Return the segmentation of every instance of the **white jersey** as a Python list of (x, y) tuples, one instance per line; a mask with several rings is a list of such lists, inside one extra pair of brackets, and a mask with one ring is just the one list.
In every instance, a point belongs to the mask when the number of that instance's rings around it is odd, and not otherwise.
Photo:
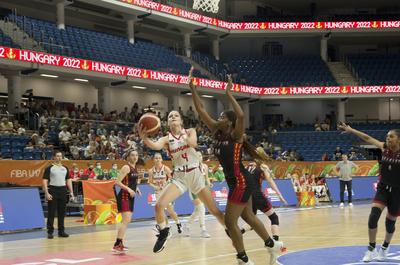
[(153, 175), (153, 182), (154, 184), (162, 189), (165, 185), (167, 181), (167, 174), (164, 164), (158, 172), (157, 169), (155, 167), (151, 168), (151, 171)]
[(183, 171), (194, 168), (199, 167), (200, 163), (200, 159), (196, 152), (196, 151), (193, 147), (189, 147), (186, 140), (182, 139), (182, 136), (176, 137), (169, 131), (168, 136), (169, 149), (168, 147), (169, 154), (171, 158), (174, 171)]

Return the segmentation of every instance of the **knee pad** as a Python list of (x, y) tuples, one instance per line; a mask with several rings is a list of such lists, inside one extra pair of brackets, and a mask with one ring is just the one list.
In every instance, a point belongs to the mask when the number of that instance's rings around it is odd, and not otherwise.
[(386, 218), (385, 224), (387, 233), (391, 234), (394, 233), (395, 229), (395, 225), (396, 221)]
[(383, 211), (379, 208), (377, 207), (372, 207), (369, 217), (368, 224), (368, 228), (371, 229), (376, 229), (378, 224), (378, 221), (382, 212)]
[(267, 217), (270, 219), (271, 223), (271, 225), (277, 225), (278, 227), (279, 223), (279, 218), (275, 212)]

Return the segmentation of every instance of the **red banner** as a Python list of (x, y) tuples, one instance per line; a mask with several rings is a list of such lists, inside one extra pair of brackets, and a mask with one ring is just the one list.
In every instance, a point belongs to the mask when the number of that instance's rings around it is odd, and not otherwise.
[[(180, 75), (169, 73), (143, 69), (88, 60), (84, 60), (39, 52), (9, 48), (0, 46), (0, 59), (4, 59), (27, 62), (59, 67), (76, 69), (86, 71), (97, 72), (107, 74), (111, 74), (126, 77), (131, 77), (178, 84), (187, 84), (188, 80), (187, 76)], [(307, 95), (332, 95), (355, 94), (383, 94), (400, 93), (400, 86), (346, 86), (324, 87), (259, 87), (235, 84), (234, 89), (235, 92), (257, 95), (261, 96), (266, 95), (270, 96)], [(199, 78), (195, 78), (194, 83), (200, 87), (218, 90), (224, 90), (227, 82)]]
[(347, 21), (325, 22), (228, 22), (214, 18), (209, 17), (182, 9), (154, 2), (150, 0), (118, 0), (118, 1), (145, 8), (194, 21), (211, 25), (221, 28), (231, 30), (259, 30), (263, 31), (286, 30), (310, 30), (333, 29), (373, 29), (396, 28), (400, 28), (400, 21)]

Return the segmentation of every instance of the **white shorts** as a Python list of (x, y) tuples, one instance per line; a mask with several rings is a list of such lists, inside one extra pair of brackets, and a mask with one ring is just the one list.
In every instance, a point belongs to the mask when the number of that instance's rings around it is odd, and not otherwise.
[[(162, 190), (158, 191), (155, 192), (156, 201), (158, 201), (161, 195), (165, 189), (164, 187)], [(170, 202), (168, 205), (174, 206), (174, 202)]]
[(180, 190), (182, 195), (184, 193), (189, 189), (193, 194), (197, 195), (201, 190), (205, 188), (205, 180), (204, 176), (201, 171), (200, 168), (196, 168), (189, 172), (177, 171), (173, 172), (173, 176), (171, 182), (177, 186)]

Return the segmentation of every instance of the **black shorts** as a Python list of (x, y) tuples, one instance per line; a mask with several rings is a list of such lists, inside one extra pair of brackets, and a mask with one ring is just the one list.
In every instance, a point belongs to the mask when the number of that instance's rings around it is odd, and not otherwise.
[(396, 217), (400, 216), (400, 187), (392, 187), (383, 183), (379, 182), (377, 186), (377, 189), (373, 202), (376, 203), (386, 206), (390, 215)]
[(235, 177), (227, 178), (226, 179), (229, 189), (228, 197), (228, 201), (235, 204), (246, 204), (250, 199), (254, 190), (254, 181), (252, 177), (247, 173), (244, 173), (240, 172), (240, 175)]
[(135, 197), (131, 198), (129, 195), (129, 193), (124, 190), (120, 190), (120, 191), (117, 195), (116, 193), (117, 208), (119, 213), (126, 212), (133, 212), (134, 210), (134, 205)]
[(257, 214), (257, 210), (259, 210), (265, 213), (272, 209), (272, 205), (268, 198), (267, 198), (261, 190), (257, 190), (253, 192), (252, 197), (252, 204), (253, 212)]

